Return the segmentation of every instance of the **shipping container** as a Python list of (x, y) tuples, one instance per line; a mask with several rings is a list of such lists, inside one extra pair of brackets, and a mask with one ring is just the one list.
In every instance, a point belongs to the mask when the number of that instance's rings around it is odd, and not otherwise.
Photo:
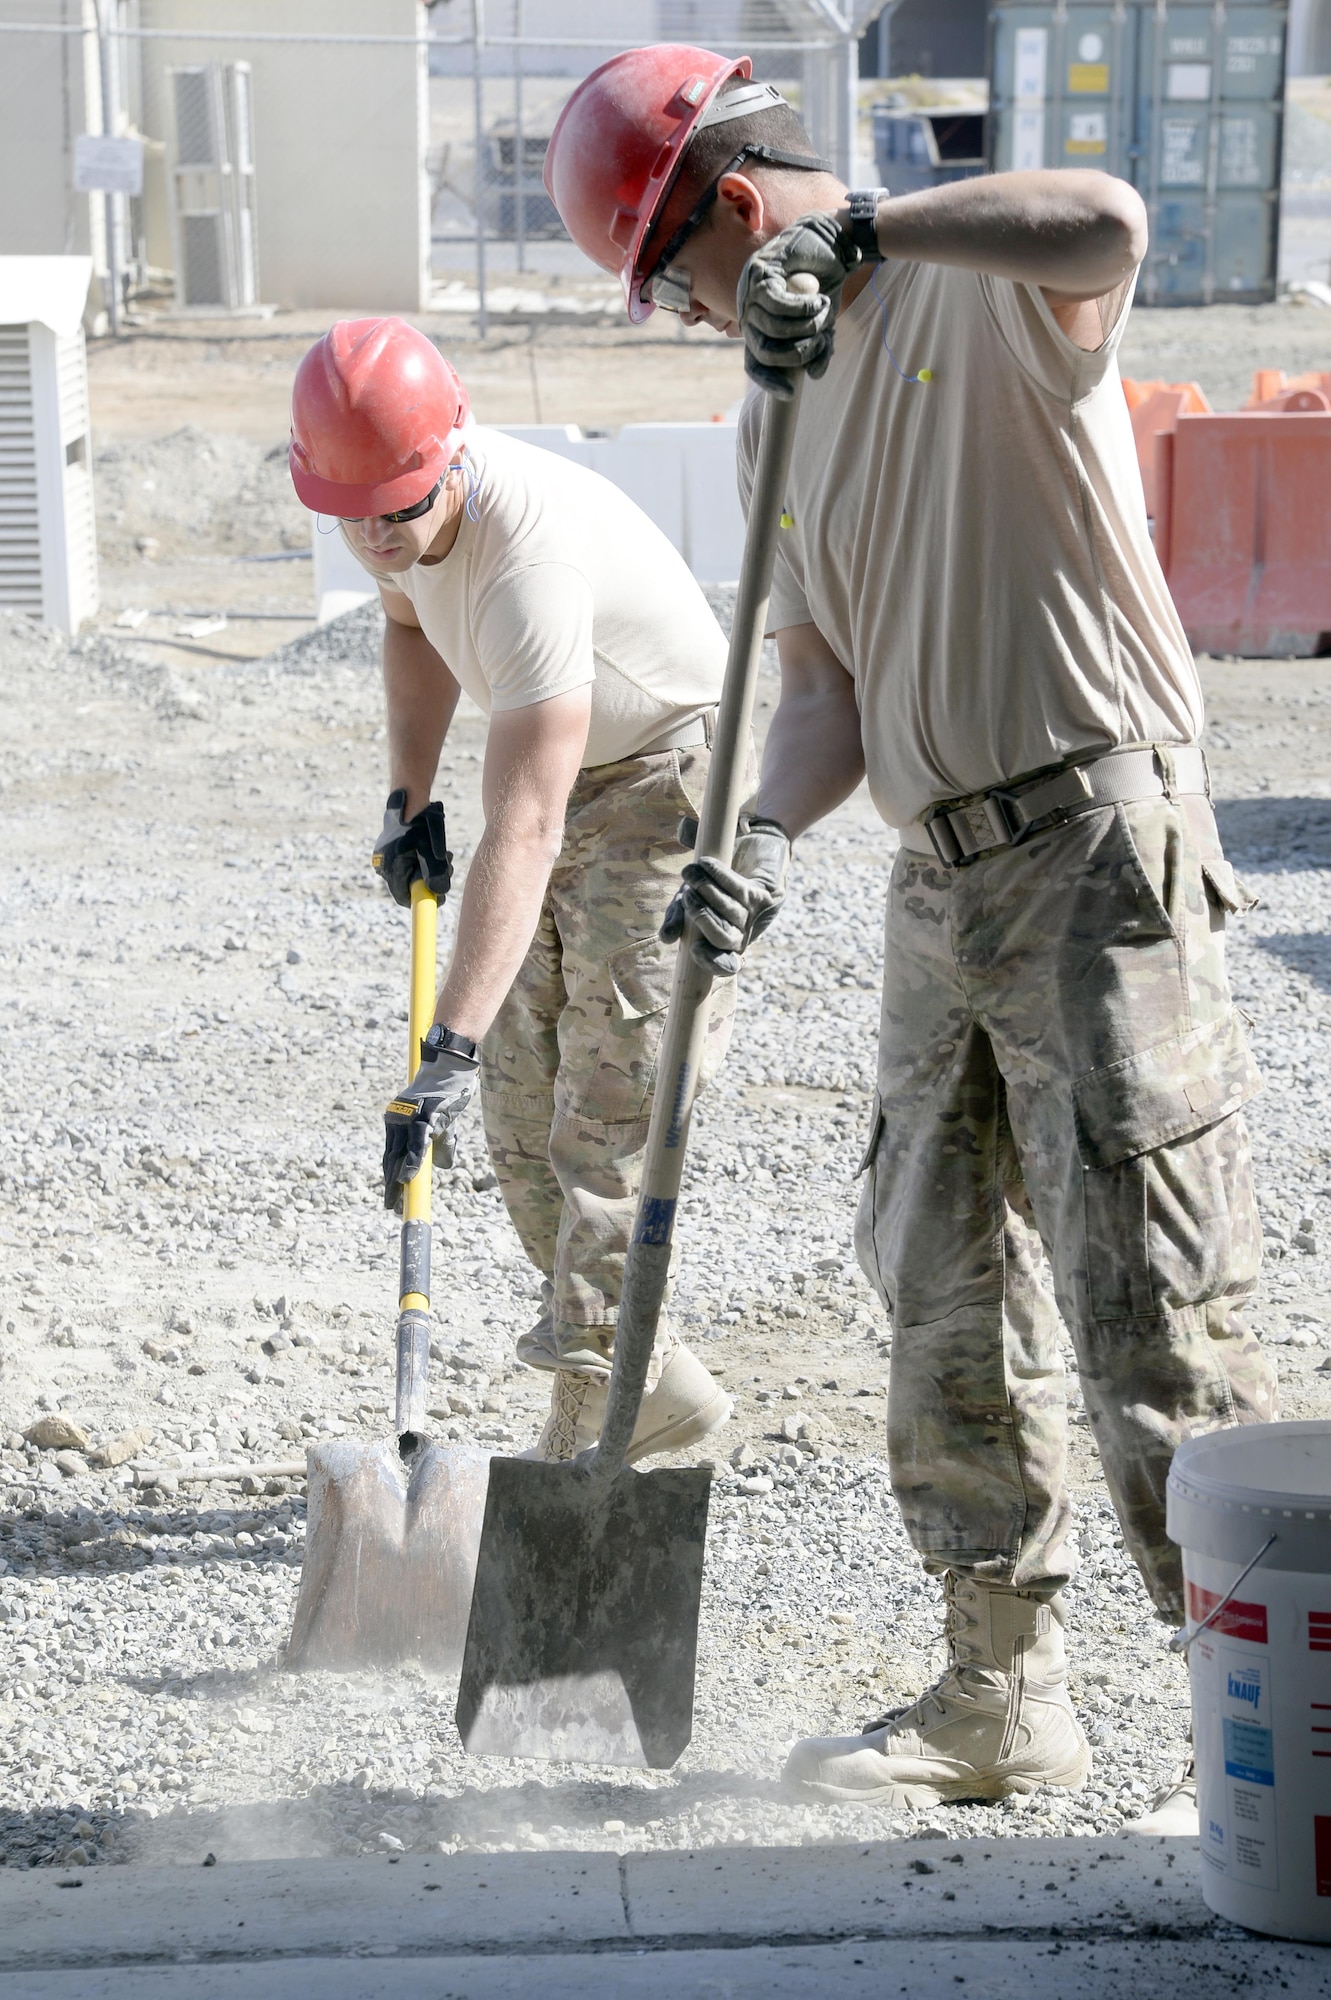
[(1275, 297), (1287, 5), (1157, 0), (1120, 0), (1112, 6), (999, 0), (991, 15), (990, 161), (995, 169), (1090, 165), (1120, 175), (1139, 189), (1149, 209), (1150, 245), (1141, 275), (1138, 297), (1153, 303), (1261, 302)]
[(903, 108), (876, 103), (872, 110), (875, 163), (880, 180), (893, 194), (903, 194), (980, 174), (988, 170), (984, 112), (978, 110), (950, 108)]

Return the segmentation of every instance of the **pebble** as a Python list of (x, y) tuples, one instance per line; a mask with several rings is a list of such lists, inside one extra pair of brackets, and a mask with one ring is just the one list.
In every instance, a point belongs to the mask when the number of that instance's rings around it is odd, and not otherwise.
[[(19, 873), (0, 962), (19, 996), (2, 1059), (11, 1123), (0, 1158), (14, 1270), (5, 1340), (7, 1432), (0, 1458), (0, 1847), (9, 1857), (171, 1860), (293, 1854), (535, 1848), (859, 1841), (895, 1834), (1107, 1833), (1166, 1777), (1185, 1740), (1188, 1698), (1093, 1471), (1076, 1475), (1082, 1567), (1070, 1590), (1072, 1696), (1096, 1733), (1096, 1770), (1083, 1793), (911, 1814), (787, 1801), (774, 1784), (788, 1743), (804, 1731), (850, 1730), (924, 1687), (939, 1665), (940, 1597), (906, 1543), (882, 1458), (886, 1326), (853, 1262), (854, 1173), (872, 1091), (882, 899), (891, 846), (861, 798), (800, 842), (787, 905), (744, 976), (731, 1057), (694, 1117), (675, 1300), (701, 1352), (761, 1326), (771, 1365), (726, 1375), (759, 1436), (737, 1447), (718, 1434), (701, 1620), (695, 1740), (673, 1773), (640, 1773), (466, 1759), (455, 1736), (452, 1687), (415, 1672), (289, 1678), (279, 1671), (304, 1550), (304, 1495), (189, 1480), (201, 1454), (256, 1464), (297, 1457), (304, 1436), (382, 1437), (390, 1416), (397, 1246), (376, 1185), (373, 1127), (402, 1058), (405, 927), (364, 869), (383, 757), (371, 660), (380, 616), (371, 607), (252, 668), (208, 672), (209, 729), (160, 714), (161, 672), (126, 635), (64, 641), (0, 616), (0, 670), (34, 756), (46, 714), (96, 702), (96, 726), (70, 736), (108, 794), (101, 839), (61, 884), (60, 924), (101, 953), (87, 1059), (68, 1104), (27, 1107), (49, 1053), (48, 885)], [(1312, 799), (1302, 859), (1231, 839), (1237, 866), (1259, 878), (1264, 904), (1233, 928), (1234, 981), (1268, 1085), (1251, 1109), (1261, 1202), (1287, 1253), (1264, 1276), (1258, 1324), (1298, 1335), (1277, 1352), (1288, 1415), (1331, 1408), (1331, 1357), (1317, 1369), (1331, 1298), (1327, 1240), (1331, 885)], [(434, 1407), (455, 1437), (535, 1437), (544, 1400), (535, 1377), (510, 1380), (513, 1335), (536, 1317), (535, 1283), (508, 1228), (474, 1122), (451, 1172), (436, 1175)], [(128, 766), (151, 751), (164, 841), (150, 882), (141, 870), (144, 779)], [(449, 818), (460, 869), (475, 835), (473, 762)], [(204, 842), (177, 805), (194, 787), (219, 810)], [(178, 1463), (147, 1488), (126, 1483), (147, 1446)], [(877, 1404), (836, 1403), (868, 1375)], [(277, 740), (303, 746), (293, 770), (271, 756)], [(842, 1412), (874, 1443), (846, 1445)], [(357, 1056), (330, 1079), (331, 1046)], [(66, 1244), (57, 1221), (90, 1214)], [(34, 1427), (65, 1429), (38, 1451)], [(811, 1031), (791, 1042), (793, 1007)]]

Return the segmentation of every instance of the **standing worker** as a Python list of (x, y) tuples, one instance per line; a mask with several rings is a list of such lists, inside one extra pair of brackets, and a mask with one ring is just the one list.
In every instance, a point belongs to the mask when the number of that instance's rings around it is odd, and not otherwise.
[[(373, 864), (400, 905), (419, 876), (442, 898), (452, 881), (442, 805), (429, 796), (462, 690), (489, 716), (482, 780), (486, 825), (467, 874), (452, 958), (417, 1072), (386, 1109), (385, 1201), (395, 1207), (432, 1146), (450, 1163), (456, 1126), (479, 1088), (489, 1151), (509, 1215), (543, 1283), (544, 1314), (517, 1346), (520, 1359), (553, 1375), (550, 1413), (534, 1455), (563, 1461), (595, 1441), (605, 1404), (620, 1290), (675, 954), (657, 936), (681, 875), (680, 820), (700, 805), (727, 646), (685, 562), (639, 509), (599, 475), (471, 422), (465, 388), (429, 339), (398, 318), (337, 323), (305, 356), (294, 380), (290, 469), (302, 503), (339, 521), (347, 544), (378, 585), (386, 616), (383, 657), (391, 790)], [(629, 1458), (683, 1448), (727, 1420), (732, 1403), (698, 1359), (663, 1330)], [(706, 1076), (715, 1073), (728, 1039), (734, 998), (713, 1006)]]
[[(1180, 1554), (1165, 1535), (1165, 1484), (1174, 1448), (1187, 1436), (1273, 1416), (1273, 1371), (1240, 1315), (1257, 1282), (1260, 1237), (1242, 1106), (1258, 1086), (1223, 970), (1224, 922), (1246, 902), (1221, 851), (1208, 795), (1198, 676), (1151, 545), (1116, 356), (1147, 230), (1135, 191), (1100, 172), (1037, 171), (973, 179), (889, 201), (881, 188), (851, 195), (817, 157), (794, 111), (743, 62), (672, 45), (628, 52), (594, 72), (568, 102), (547, 153), (546, 184), (576, 242), (620, 276), (635, 321), (659, 305), (745, 340), (748, 373), (777, 395), (806, 370), (771, 605), (783, 679), (754, 810), (765, 826), (762, 849), (686, 867), (683, 897), (709, 947), (735, 959), (774, 912), (794, 837), (843, 801), (866, 773), (876, 809), (901, 838), (888, 893), (879, 1075), (856, 1248), (894, 1321), (888, 1440), (893, 1489), (915, 1548), (944, 1586), (949, 1664), (922, 1696), (852, 1736), (798, 1742), (786, 1777), (809, 1797), (918, 1805), (1083, 1784), (1091, 1755), (1067, 1694), (1061, 1589), (1073, 1572), (1059, 1311), (1072, 1339), (1086, 1406), (1127, 1544), (1163, 1619), (1184, 1619)], [(1185, 1771), (1141, 1828), (1196, 1832), (1195, 1792)], [(763, 399), (751, 398), (740, 427), (741, 484), (750, 485)], [(813, 273), (817, 297), (790, 290), (792, 273)]]

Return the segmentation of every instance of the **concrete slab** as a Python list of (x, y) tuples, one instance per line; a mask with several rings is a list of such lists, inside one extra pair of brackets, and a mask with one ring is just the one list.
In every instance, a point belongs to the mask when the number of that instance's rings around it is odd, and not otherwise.
[(627, 1855), (623, 1867), (629, 1924), (638, 1937), (736, 1939), (843, 1937), (851, 1930), (877, 1937), (1051, 1931), (1065, 1936), (1121, 1932), (1124, 1927), (1182, 1935), (1209, 1927), (1213, 1921), (1201, 1898), (1197, 1842), (1033, 1838), (990, 1841), (893, 1841), (819, 1848), (733, 1849)]
[(0, 2000), (373, 2000), (490, 2000), (537, 1991), (547, 2000), (610, 2000), (619, 1995), (734, 2000), (793, 1994), (1001, 2000), (1207, 2000), (1227, 1994), (1285, 1992), (1299, 2000), (1331, 2000), (1331, 1949), (1263, 1941), (1216, 1922), (1200, 1900), (1196, 1843), (1019, 1839), (957, 1842), (931, 1840), (773, 1850), (713, 1849), (689, 1853), (460, 1855), (160, 1868), (0, 1871)]
[(2, 2000), (239, 2000), (532, 2000), (754, 2000), (1018, 2000), (1246, 2000), (1278, 1994), (1281, 2000), (1324, 2000), (1331, 1995), (1331, 1972), (1316, 1947), (1266, 1946), (1250, 1941), (1199, 1946), (1195, 1941), (1062, 1943), (1004, 1939), (988, 1943), (931, 1941), (689, 1951), (395, 1959), (392, 1963), (307, 1958), (245, 1965), (203, 1965), (31, 1974), (0, 1980)]
[(380, 1949), (435, 1952), (539, 1949), (553, 1951), (627, 1937), (617, 1857), (574, 1853), (270, 1861), (186, 1867), (0, 1871), (0, 1979), (19, 1972), (194, 1960), (372, 1956)]

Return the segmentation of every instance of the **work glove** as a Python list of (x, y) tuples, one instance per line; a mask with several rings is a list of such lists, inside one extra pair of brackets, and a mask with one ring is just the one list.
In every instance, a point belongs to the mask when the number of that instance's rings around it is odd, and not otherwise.
[[(737, 313), (744, 337), (746, 374), (766, 391), (786, 400), (793, 394), (793, 376), (802, 369), (816, 379), (827, 371), (833, 348), (833, 330), (842, 284), (861, 261), (861, 252), (833, 214), (815, 213), (800, 218), (751, 255), (742, 271), (737, 292)], [(817, 293), (800, 294), (789, 289), (788, 278), (797, 271), (812, 274), (819, 287)]]
[[(713, 857), (702, 857), (684, 866), (681, 885), (669, 905), (659, 934), (664, 943), (678, 942), (689, 919), (695, 928), (690, 947), (695, 962), (716, 977), (729, 978), (737, 975), (742, 955), (752, 941), (766, 932), (782, 904), (793, 843), (777, 821), (742, 816), (730, 867)], [(681, 825), (681, 840), (690, 845), (689, 835), (696, 840), (696, 821)]]
[(384, 1116), (386, 1141), (383, 1164), (385, 1206), (391, 1210), (400, 1207), (403, 1184), (414, 1179), (424, 1163), (427, 1151), (432, 1145), (443, 1165), (453, 1164), (455, 1130), (475, 1095), (479, 1079), (480, 1061), (451, 1050), (439, 1050), (422, 1062), (413, 1080), (387, 1106)]
[(403, 815), (407, 797), (405, 789), (396, 789), (387, 798), (382, 832), (372, 854), (372, 864), (399, 905), (410, 906), (412, 883), (420, 877), (442, 902), (452, 881), (452, 854), (447, 850), (443, 805), (433, 800), (408, 821)]

